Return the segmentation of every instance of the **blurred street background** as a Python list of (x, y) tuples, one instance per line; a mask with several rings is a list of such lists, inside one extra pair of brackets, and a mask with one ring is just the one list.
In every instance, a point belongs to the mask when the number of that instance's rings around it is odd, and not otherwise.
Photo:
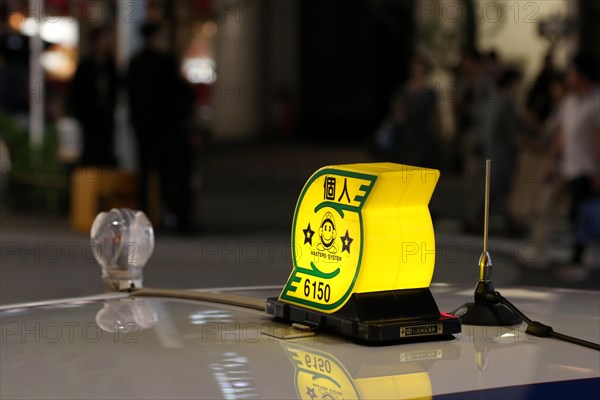
[(600, 2), (579, 0), (506, 1), (502, 0), (345, 1), (157, 0), (0, 0), (0, 304), (93, 294), (103, 291), (100, 270), (89, 245), (89, 230), (96, 214), (118, 206), (144, 210), (156, 227), (156, 251), (144, 271), (146, 287), (188, 288), (283, 284), (291, 270), (290, 233), (294, 208), (302, 187), (313, 172), (324, 165), (386, 161), (439, 169), (442, 175), (430, 204), (436, 232), (437, 252), (434, 282), (476, 285), (483, 230), (484, 160), (492, 158), (491, 243), (495, 286), (539, 286), (600, 289), (600, 91), (598, 87), (600, 47)]
[[(214, 171), (214, 179), (207, 178), (200, 192), (202, 199), (198, 206), (197, 219), (203, 222), (204, 231), (200, 234), (183, 237), (172, 232), (157, 231), (155, 252), (145, 268), (145, 285), (149, 287), (194, 288), (254, 285), (283, 285), (291, 271), (290, 235), (293, 212), (298, 195), (309, 175), (322, 164), (370, 161), (369, 153), (358, 147), (340, 147), (332, 155), (320, 146), (299, 145), (292, 149), (287, 145), (257, 144), (251, 148), (247, 146), (217, 150), (202, 163), (206, 171)], [(94, 259), (89, 242), (89, 234), (74, 231), (65, 216), (47, 213), (3, 214), (0, 230), (2, 237), (2, 264), (0, 284), (0, 304), (93, 294), (103, 291), (100, 268)], [(482, 242), (482, 234), (464, 234), (460, 220), (462, 182), (458, 176), (442, 176), (431, 203), (436, 233), (437, 250), (434, 282), (475, 285)], [(494, 281), (497, 287), (515, 286), (542, 286), (582, 288), (600, 290), (600, 272), (594, 271), (589, 279), (578, 282), (563, 282), (546, 269), (536, 270), (522, 267), (518, 262), (518, 255), (529, 243), (527, 239), (507, 237), (499, 223), (495, 223), (490, 238), (490, 249), (494, 264)], [(553, 254), (557, 264), (568, 261), (570, 255), (568, 229), (555, 239), (560, 242)]]

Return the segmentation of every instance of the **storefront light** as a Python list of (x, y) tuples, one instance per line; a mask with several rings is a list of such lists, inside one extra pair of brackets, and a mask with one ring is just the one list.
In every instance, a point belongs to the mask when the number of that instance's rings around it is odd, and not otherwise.
[(77, 46), (78, 42), (78, 33), (79, 29), (78, 22), (66, 17), (52, 17), (51, 19), (40, 23), (33, 18), (27, 18), (22, 21), (19, 28), (22, 34), (29, 36), (33, 36), (39, 33), (41, 38), (45, 41), (50, 43), (61, 44), (67, 46)]
[(215, 63), (213, 59), (202, 57), (196, 57), (192, 58), (189, 58), (184, 61), (182, 67), (184, 75), (189, 82), (196, 84), (211, 84), (215, 82), (217, 78), (215, 68)]

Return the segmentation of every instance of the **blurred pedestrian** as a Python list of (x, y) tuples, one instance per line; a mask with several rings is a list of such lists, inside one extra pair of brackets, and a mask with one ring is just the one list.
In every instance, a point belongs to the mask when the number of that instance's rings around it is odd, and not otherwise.
[(439, 151), (438, 130), (439, 126), (437, 94), (434, 88), (428, 82), (429, 65), (425, 60), (417, 56), (411, 59), (409, 67), (409, 76), (406, 82), (393, 94), (390, 105), (390, 112), (375, 134), (375, 149), (387, 160), (420, 167), (437, 168), (439, 161)]
[[(18, 50), (13, 50), (9, 44), (10, 40), (0, 27), (0, 114), (15, 116), (17, 119), (26, 118), (27, 111), (29, 106), (29, 89), (28, 72), (23, 57), (18, 56)], [(18, 37), (17, 42), (22, 37), (14, 36)]]
[(481, 98), (482, 91), (483, 77), (481, 55), (475, 51), (470, 51), (464, 53), (456, 69), (454, 86), (456, 89), (454, 105), (455, 137), (455, 147), (457, 155), (459, 155), (460, 168), (464, 173), (468, 168), (477, 152), (480, 156), (481, 151), (476, 139), (477, 136), (475, 132), (478, 124), (478, 109), (477, 104)]
[(456, 90), (454, 107), (455, 125), (455, 147), (457, 154), (460, 154), (461, 170), (463, 178), (464, 203), (463, 229), (469, 233), (480, 233), (482, 228), (483, 200), (483, 192), (480, 188), (482, 179), (481, 170), (483, 154), (482, 122), (484, 113), (485, 105), (490, 101), (491, 93), (498, 93), (495, 84), (486, 72), (481, 54), (476, 51), (472, 50), (464, 53), (457, 69), (455, 86)]
[(403, 164), (432, 168), (438, 167), (438, 142), (437, 138), (438, 126), (438, 103), (437, 94), (433, 87), (428, 83), (429, 65), (425, 60), (417, 56), (410, 61), (408, 80), (397, 94), (394, 104), (394, 117), (399, 126), (396, 148), (396, 160)]
[(12, 72), (9, 66), (7, 65), (4, 53), (4, 49), (0, 46), (0, 113), (9, 113), (13, 111), (14, 103), (15, 90), (14, 79)]
[[(527, 122), (528, 135), (519, 140), (519, 148), (518, 163), (516, 168), (515, 183), (510, 202), (510, 214), (521, 223), (523, 228), (528, 222), (532, 222), (530, 233), (531, 240), (539, 249), (546, 248), (547, 240), (553, 230), (556, 222), (564, 211), (562, 205), (568, 200), (565, 195), (561, 195), (556, 174), (552, 170), (548, 171), (548, 154), (558, 134), (562, 106), (567, 94), (567, 88), (564, 73), (557, 71), (547, 80), (550, 111), (542, 122), (531, 109), (526, 110), (524, 118)], [(528, 246), (523, 249), (529, 259), (523, 259), (522, 263), (529, 264), (535, 263), (543, 267), (546, 263), (543, 255), (544, 251), (537, 251)], [(523, 233), (524, 229), (514, 233)]]
[(116, 162), (114, 150), (114, 113), (116, 104), (117, 86), (118, 82), (115, 63), (113, 56), (113, 36), (109, 27), (99, 27), (92, 29), (90, 36), (91, 53), (80, 60), (70, 88), (69, 108), (71, 113), (81, 123), (83, 139), (83, 146), (80, 164), (90, 166), (114, 166)]
[(140, 167), (139, 202), (142, 210), (149, 211), (149, 191), (151, 175), (158, 175), (163, 203), (165, 225), (185, 233), (190, 229), (192, 214), (191, 184), (192, 158), (188, 132), (188, 126), (194, 103), (194, 93), (181, 75), (178, 61), (164, 49), (160, 24), (147, 23), (142, 26), (141, 31), (144, 41), (144, 46), (140, 53), (133, 57), (129, 66), (128, 77), (129, 100), (132, 124), (135, 131)]
[[(558, 121), (558, 131), (550, 151), (548, 161), (548, 179), (556, 179), (554, 200), (566, 195), (570, 199), (569, 218), (573, 226), (574, 238), (570, 264), (559, 270), (559, 277), (568, 280), (581, 280), (586, 278), (589, 272), (583, 264), (583, 255), (587, 245), (585, 236), (581, 234), (584, 222), (588, 231), (598, 230), (598, 227), (590, 227), (589, 222), (581, 218), (582, 206), (600, 193), (600, 88), (596, 85), (597, 73), (597, 65), (594, 59), (585, 55), (577, 55), (572, 61), (567, 72), (567, 84), (571, 91), (566, 97), (557, 117)], [(533, 232), (537, 253), (531, 254), (534, 261), (544, 256), (546, 240), (538, 240), (548, 235), (539, 233), (548, 229), (538, 226)], [(556, 200), (553, 205), (548, 201), (545, 208), (556, 207)]]
[(486, 80), (494, 82), (498, 82), (501, 78), (504, 71), (504, 67), (495, 49), (492, 49), (484, 54), (482, 58), (483, 70), (484, 75)]
[(517, 224), (508, 212), (508, 196), (512, 189), (514, 169), (517, 157), (517, 142), (524, 132), (525, 128), (516, 100), (521, 77), (520, 71), (512, 68), (506, 68), (497, 82), (497, 92), (493, 99), (483, 103), (482, 119), (480, 128), (483, 147), (484, 158), (492, 160), (493, 165), (491, 178), (493, 183), (490, 195), (492, 199), (490, 214), (503, 214), (509, 229)]
[[(572, 61), (567, 72), (567, 81), (572, 91), (565, 101), (560, 118), (560, 136), (556, 144), (557, 154), (561, 154), (560, 165), (560, 172), (566, 181), (571, 199), (571, 203), (569, 215), (576, 232), (581, 232), (581, 218), (582, 206), (595, 195), (600, 194), (600, 88), (597, 83), (598, 75), (598, 65), (592, 57), (587, 55), (577, 55)], [(559, 272), (563, 278), (575, 280), (584, 279), (588, 276), (589, 272), (582, 264), (583, 254), (587, 244), (585, 238), (575, 233), (571, 263)]]
[(552, 99), (551, 86), (555, 76), (556, 72), (553, 61), (553, 48), (550, 48), (543, 61), (543, 66), (535, 80), (533, 85), (527, 96), (526, 102), (526, 106), (529, 111), (535, 118), (539, 124), (543, 124), (545, 120), (549, 117), (552, 110)]

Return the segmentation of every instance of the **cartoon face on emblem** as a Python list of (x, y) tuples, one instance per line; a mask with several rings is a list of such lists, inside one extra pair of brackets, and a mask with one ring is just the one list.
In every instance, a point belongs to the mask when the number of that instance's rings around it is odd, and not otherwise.
[(336, 252), (337, 250), (336, 245), (335, 247), (334, 242), (337, 236), (337, 232), (335, 226), (335, 221), (332, 212), (326, 212), (323, 217), (319, 230), (319, 234), (321, 243), (318, 247), (321, 247), (325, 250), (332, 252)]

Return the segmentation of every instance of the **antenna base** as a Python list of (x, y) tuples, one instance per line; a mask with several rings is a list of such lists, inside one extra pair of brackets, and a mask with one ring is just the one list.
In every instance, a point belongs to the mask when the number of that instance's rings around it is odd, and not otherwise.
[(468, 302), (451, 313), (460, 317), (463, 324), (471, 325), (490, 326), (509, 326), (521, 324), (523, 320), (502, 304), (493, 302), (488, 299), (487, 295), (494, 292), (494, 288), (491, 281), (478, 281), (477, 285), (475, 289), (474, 302)]

